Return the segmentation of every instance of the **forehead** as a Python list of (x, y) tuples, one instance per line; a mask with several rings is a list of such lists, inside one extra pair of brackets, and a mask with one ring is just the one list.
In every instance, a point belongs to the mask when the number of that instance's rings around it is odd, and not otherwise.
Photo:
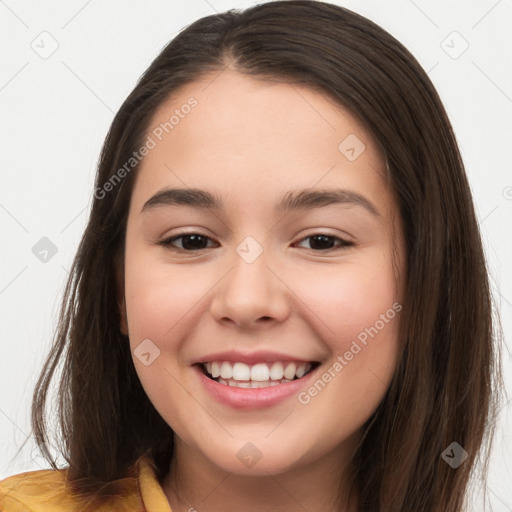
[(258, 201), (263, 196), (279, 196), (288, 190), (296, 188), (341, 186), (363, 190), (371, 195), (381, 196), (386, 187), (383, 160), (374, 141), (364, 126), (345, 109), (325, 94), (303, 86), (253, 78), (227, 69), (219, 74), (205, 75), (200, 80), (186, 85), (177, 91), (156, 110), (145, 136), (152, 139), (152, 148), (140, 163), (133, 198), (139, 204), (157, 189), (167, 186), (198, 187), (220, 192), (220, 197), (236, 199), (243, 190), (245, 202)]

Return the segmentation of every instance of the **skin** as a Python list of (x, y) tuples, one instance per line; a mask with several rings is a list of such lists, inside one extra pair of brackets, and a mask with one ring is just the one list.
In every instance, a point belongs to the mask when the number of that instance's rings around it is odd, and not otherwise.
[[(255, 79), (228, 68), (216, 77), (209, 76), (187, 85), (157, 109), (149, 133), (193, 95), (199, 103), (141, 162), (131, 200), (126, 235), (124, 278), (120, 283), (124, 332), (128, 333), (132, 353), (143, 340), (150, 339), (161, 353), (148, 367), (133, 358), (141, 383), (156, 409), (175, 432), (176, 449), (170, 472), (161, 484), (174, 512), (194, 508), (199, 511), (340, 510), (335, 496), (345, 493), (353, 454), (361, 437), (362, 427), (384, 397), (397, 363), (399, 314), (387, 323), (308, 404), (303, 404), (294, 396), (266, 409), (238, 411), (213, 399), (203, 388), (190, 362), (208, 353), (226, 350), (270, 350), (321, 363), (316, 374), (321, 378), (364, 329), (374, 325), (403, 295), (403, 282), (393, 271), (393, 249), (397, 267), (403, 275), (404, 247), (396, 202), (385, 178), (385, 164), (371, 136), (355, 118), (328, 97), (305, 87)], [(358, 192), (374, 205), (379, 216), (356, 204), (337, 204), (279, 214), (272, 207), (287, 191), (299, 189), (328, 189), (338, 187)], [(146, 201), (166, 186), (200, 188), (222, 196), (226, 208), (216, 212), (179, 205), (157, 207), (141, 212)], [(210, 236), (206, 249), (181, 254), (158, 243), (184, 231)], [(367, 147), (357, 159), (350, 162), (337, 146), (350, 134), (355, 134)], [(249, 265), (235, 250), (250, 235), (262, 246), (263, 253)], [(241, 463), (236, 453), (249, 441), (261, 452), (261, 459), (250, 469)], [(320, 232), (349, 241), (355, 245), (340, 248), (334, 238), (331, 249), (320, 251), (310, 237)], [(180, 248), (189, 240), (177, 239), (173, 246)], [(343, 509), (352, 510), (357, 501)]]

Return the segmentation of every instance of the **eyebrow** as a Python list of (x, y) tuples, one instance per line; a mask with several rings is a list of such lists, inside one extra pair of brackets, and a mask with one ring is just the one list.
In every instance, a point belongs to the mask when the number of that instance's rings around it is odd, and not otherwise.
[[(350, 190), (336, 188), (318, 190), (308, 189), (291, 191), (287, 192), (275, 206), (275, 212), (286, 212), (294, 210), (307, 210), (335, 204), (346, 204), (362, 207), (377, 217), (381, 216), (374, 204), (365, 197), (360, 194)], [(166, 188), (158, 192), (145, 202), (140, 213), (159, 207), (179, 205), (202, 209), (222, 210), (224, 203), (220, 197), (207, 191), (195, 188)]]

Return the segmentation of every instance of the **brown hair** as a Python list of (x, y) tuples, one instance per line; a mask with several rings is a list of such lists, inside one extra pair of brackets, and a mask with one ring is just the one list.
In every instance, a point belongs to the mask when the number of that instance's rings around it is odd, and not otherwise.
[[(390, 183), (396, 195), (402, 220), (407, 257), (400, 339), (402, 348), (395, 374), (385, 398), (365, 426), (365, 436), (355, 459), (360, 512), (461, 511), (478, 455), (487, 446), (484, 461), (488, 461), (498, 388), (501, 382), (499, 360), (493, 342), (499, 323), (493, 319), (486, 264), (470, 191), (454, 134), (435, 88), (413, 56), (387, 32), (361, 15), (331, 4), (304, 0), (271, 2), (202, 18), (189, 26), (169, 43), (146, 71), (116, 114), (103, 147), (95, 183), (98, 191), (142, 144), (154, 111), (180, 87), (228, 66), (243, 74), (308, 86), (334, 98), (366, 126), (387, 159)], [(173, 450), (173, 432), (151, 404), (140, 383), (132, 361), (128, 340), (121, 332), (115, 272), (121, 272), (128, 210), (136, 168), (106, 194), (95, 194), (89, 221), (74, 261), (64, 297), (58, 332), (34, 393), (32, 415), (35, 438), (53, 469), (58, 467), (44, 444), (49, 442), (46, 415), (50, 384), (62, 364), (58, 395), (59, 447), (69, 466), (68, 477), (76, 494), (102, 502), (118, 489), (115, 482), (132, 473), (136, 461), (143, 455), (150, 457), (160, 478), (168, 472)], [(454, 441), (468, 452), (468, 460), (454, 470), (440, 455)]]

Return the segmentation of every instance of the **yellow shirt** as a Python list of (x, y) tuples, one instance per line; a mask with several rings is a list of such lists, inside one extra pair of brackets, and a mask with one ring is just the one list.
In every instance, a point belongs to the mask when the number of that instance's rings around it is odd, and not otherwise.
[[(16, 474), (0, 481), (0, 512), (78, 512), (82, 509), (66, 487), (66, 469), (55, 470), (47, 469)], [(124, 496), (114, 500), (109, 505), (95, 509), (98, 512), (172, 512), (167, 499), (149, 462), (141, 457), (137, 478), (130, 483)]]

